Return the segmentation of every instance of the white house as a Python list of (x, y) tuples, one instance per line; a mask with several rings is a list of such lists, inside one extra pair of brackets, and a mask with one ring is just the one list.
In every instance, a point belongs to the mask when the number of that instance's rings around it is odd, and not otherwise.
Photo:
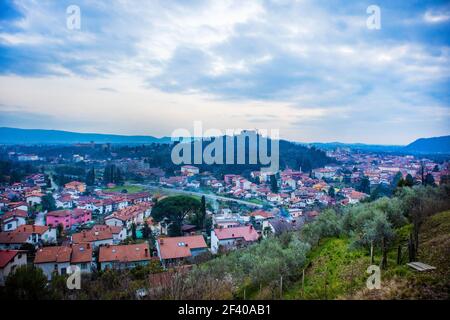
[(211, 231), (211, 251), (213, 254), (217, 254), (221, 248), (223, 250), (228, 250), (233, 249), (255, 242), (259, 239), (259, 235), (257, 231), (256, 231), (251, 224), (250, 226), (245, 226), (226, 228), (217, 228)]
[(59, 246), (53, 247), (44, 247), (37, 250), (34, 262), (35, 266), (41, 269), (48, 280), (51, 280), (54, 272), (60, 275), (66, 275), (70, 264), (72, 249), (71, 247)]
[(12, 231), (16, 229), (20, 226), (26, 224), (26, 219), (28, 215), (27, 211), (19, 210), (14, 210), (6, 213), (1, 217), (2, 225), (2, 231)]
[(27, 264), (27, 256), (26, 251), (16, 250), (0, 250), (0, 286), (4, 285), (8, 275), (12, 273), (19, 267)]

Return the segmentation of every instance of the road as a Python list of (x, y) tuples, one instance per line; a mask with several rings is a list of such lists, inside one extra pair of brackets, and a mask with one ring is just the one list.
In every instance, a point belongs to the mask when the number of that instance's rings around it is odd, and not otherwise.
[(234, 202), (252, 207), (258, 208), (262, 208), (263, 206), (264, 205), (253, 203), (253, 202), (237, 199), (220, 196), (212, 194), (208, 194), (199, 192), (189, 191), (172, 188), (166, 188), (153, 186), (145, 185), (145, 187), (151, 190), (159, 190), (171, 193), (184, 194), (194, 196), (199, 196), (199, 197), (203, 196), (212, 200), (216, 200)]

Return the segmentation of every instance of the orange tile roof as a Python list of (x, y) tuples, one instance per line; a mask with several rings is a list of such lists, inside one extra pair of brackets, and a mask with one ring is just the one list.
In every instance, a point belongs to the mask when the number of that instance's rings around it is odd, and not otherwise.
[(0, 268), (4, 268), (10, 261), (14, 259), (14, 257), (19, 253), (24, 252), (26, 251), (16, 250), (0, 250)]
[(171, 259), (178, 258), (187, 257), (191, 256), (191, 249), (207, 248), (206, 243), (202, 235), (194, 235), (196, 236), (175, 237), (159, 238), (158, 242), (160, 250), (160, 254), (162, 259)]
[(39, 234), (41, 235), (45, 233), (49, 228), (48, 226), (44, 226), (28, 225), (22, 225), (12, 232), (19, 232), (32, 234), (33, 233)]
[(87, 243), (82, 243), (84, 244), (73, 244), (72, 246), (72, 250), (71, 263), (90, 263), (92, 260), (92, 256), (93, 250), (91, 245)]
[(34, 264), (45, 263), (59, 263), (70, 262), (71, 255), (72, 251), (72, 248), (63, 246), (57, 246), (53, 247), (44, 247), (39, 249), (36, 253)]
[(0, 232), (0, 243), (7, 244), (22, 244), (27, 242), (28, 238), (30, 235), (30, 233), (26, 233), (8, 232)]
[(251, 225), (249, 226), (245, 226), (228, 228), (224, 228), (214, 229), (214, 231), (216, 235), (219, 240), (244, 238), (245, 241), (254, 241), (258, 240), (259, 236), (259, 235), (255, 229)]
[(26, 218), (28, 215), (27, 211), (18, 209), (17, 209), (7, 212), (3, 215), (2, 215), (0, 219), (3, 220), (5, 220), (12, 217), (19, 217)]
[(149, 244), (143, 243), (142, 244), (120, 245), (106, 246), (100, 247), (99, 254), (98, 262), (131, 262), (138, 261), (151, 260), (148, 245)]

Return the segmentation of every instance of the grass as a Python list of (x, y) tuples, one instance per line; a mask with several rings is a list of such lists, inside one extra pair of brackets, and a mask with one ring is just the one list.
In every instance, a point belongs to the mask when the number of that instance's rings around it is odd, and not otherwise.
[[(403, 246), (402, 263), (397, 266), (397, 247), (407, 242), (413, 226), (407, 225), (396, 230), (396, 239), (388, 253), (388, 268), (381, 273), (382, 288), (378, 290), (368, 290), (365, 284), (369, 275), (365, 272), (370, 263), (370, 256), (366, 249), (349, 249), (350, 239), (346, 238), (332, 238), (322, 239), (317, 247), (312, 250), (308, 256), (309, 263), (305, 271), (305, 280), (303, 289), (301, 277), (283, 295), (283, 299), (444, 299), (449, 299), (450, 283), (450, 211), (445, 211), (429, 217), (422, 226), (417, 260), (434, 266), (437, 270), (430, 272), (418, 272), (405, 265), (408, 259), (407, 249)], [(374, 258), (376, 266), (381, 261), (381, 254), (377, 251)]]
[(144, 189), (146, 188), (139, 186), (129, 185), (125, 185), (123, 186), (116, 186), (112, 188), (109, 188), (105, 189), (106, 191), (115, 192), (122, 192), (122, 190), (127, 190), (127, 193), (138, 193), (146, 190)]
[(341, 295), (355, 290), (365, 283), (367, 276), (365, 271), (370, 264), (370, 258), (366, 252), (362, 250), (349, 250), (350, 239), (344, 238), (329, 238), (321, 240), (319, 246), (312, 250), (308, 257), (309, 264), (305, 271), (305, 275), (304, 290), (301, 279), (290, 288), (284, 295), (284, 299), (336, 299)]

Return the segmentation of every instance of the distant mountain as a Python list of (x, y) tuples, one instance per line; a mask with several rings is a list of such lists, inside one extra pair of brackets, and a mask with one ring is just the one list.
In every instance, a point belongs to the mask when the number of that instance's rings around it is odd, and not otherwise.
[(325, 150), (332, 150), (338, 148), (348, 148), (354, 150), (364, 151), (369, 152), (400, 152), (405, 146), (393, 145), (374, 145), (359, 143), (348, 143), (334, 142), (324, 143), (316, 142), (314, 143), (309, 143), (306, 145), (314, 146), (317, 148)]
[(79, 133), (55, 130), (29, 129), (24, 129), (0, 127), (0, 144), (25, 144), (29, 145), (36, 144), (64, 144), (87, 143), (93, 142), (98, 143), (129, 144), (171, 143), (171, 138), (169, 137), (158, 138), (151, 136), (131, 136), (107, 134), (87, 133)]
[(450, 154), (450, 135), (446, 136), (427, 138), (421, 138), (413, 142), (405, 147), (404, 150), (408, 152), (415, 153), (432, 154), (430, 153)]

